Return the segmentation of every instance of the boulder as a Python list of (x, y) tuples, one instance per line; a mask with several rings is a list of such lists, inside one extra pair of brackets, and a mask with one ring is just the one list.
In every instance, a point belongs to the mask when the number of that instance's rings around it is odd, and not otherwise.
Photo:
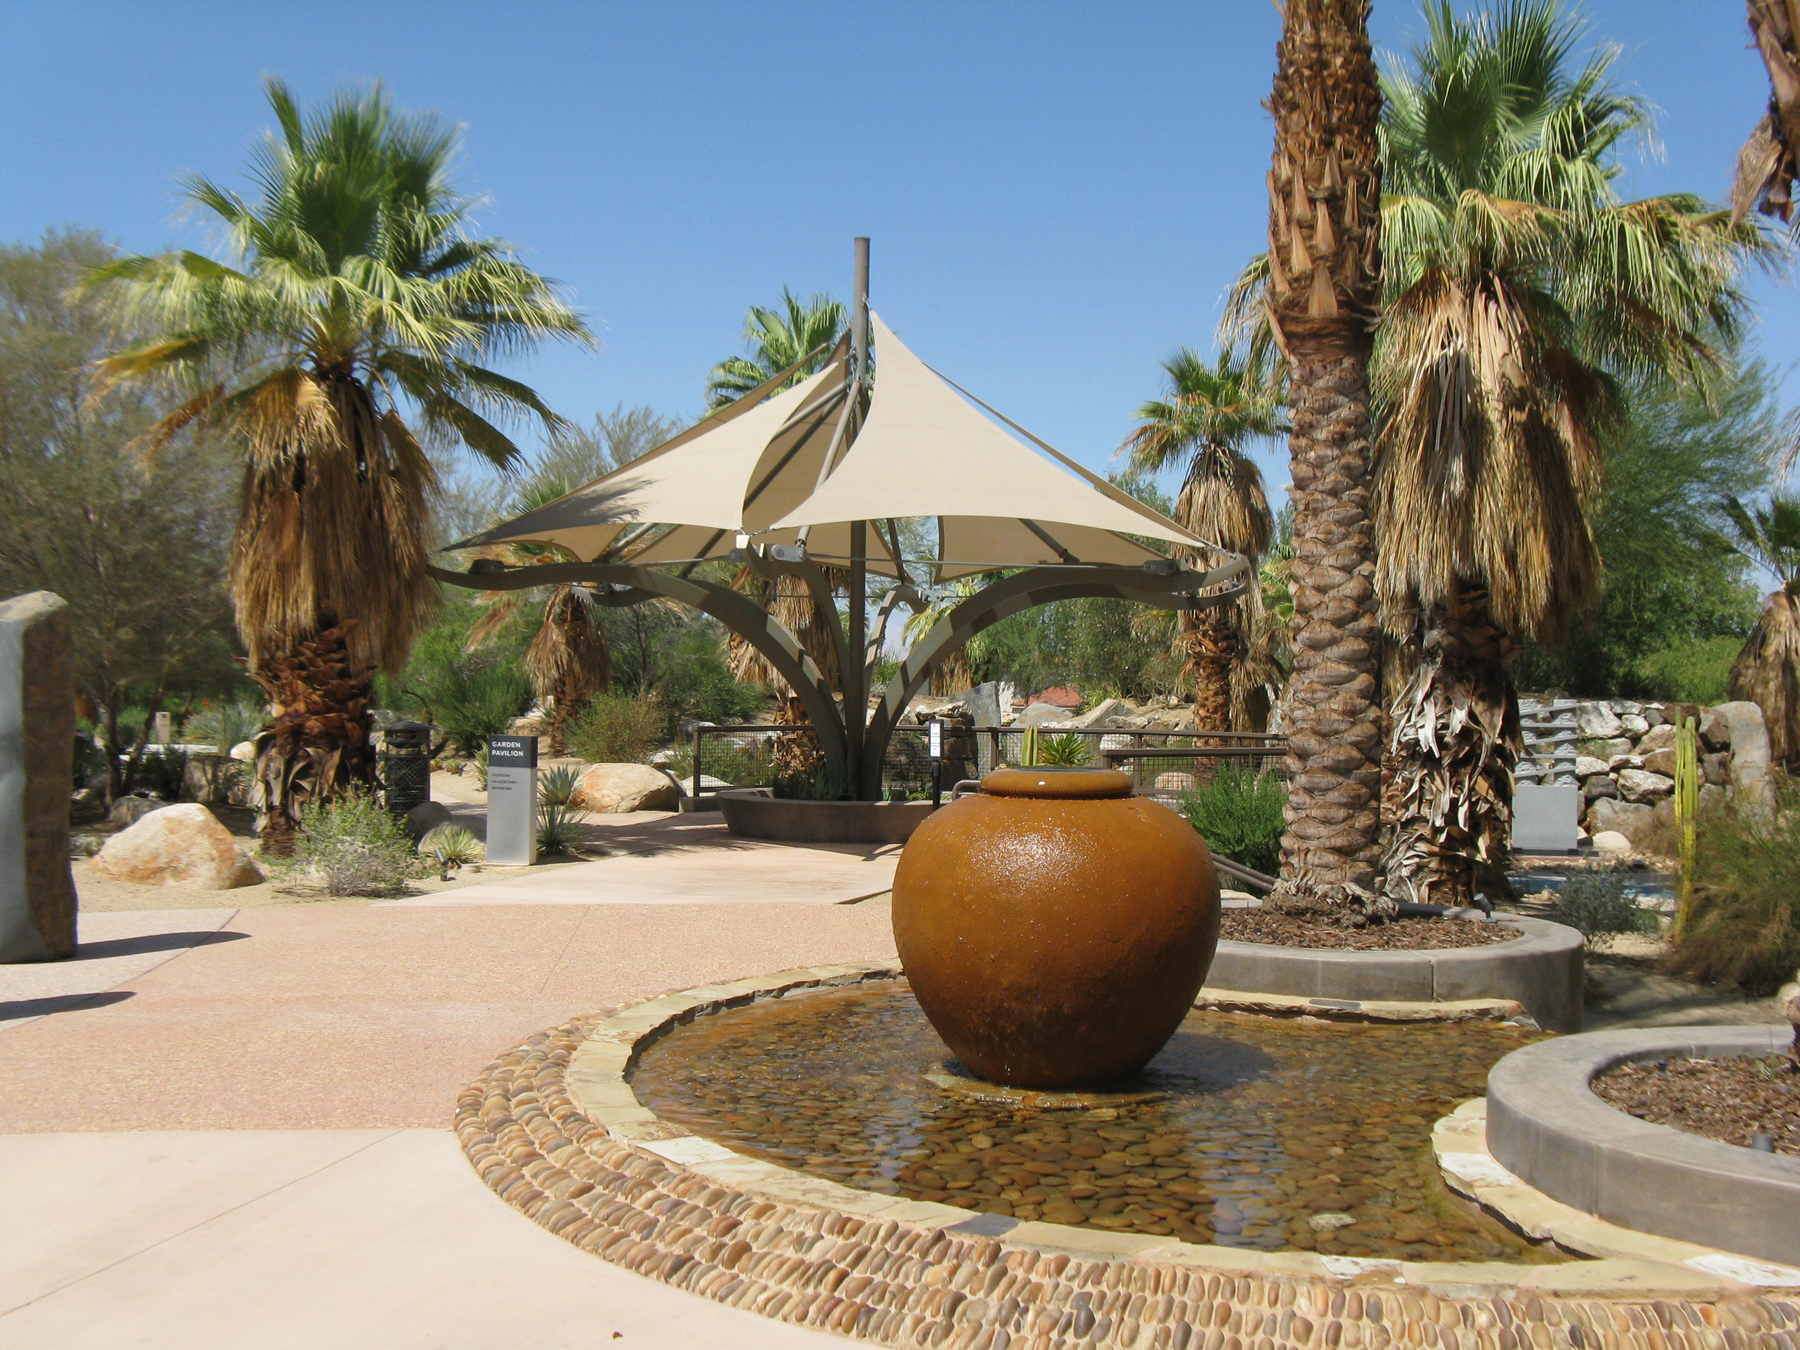
[(1678, 730), (1673, 724), (1665, 723), (1647, 731), (1638, 742), (1637, 753), (1646, 756), (1662, 750), (1673, 749), (1677, 742)]
[(1643, 715), (1650, 728), (1665, 724), (1669, 720), (1665, 717), (1661, 708), (1656, 705), (1646, 705)]
[(1590, 838), (1596, 852), (1608, 855), (1619, 855), (1628, 854), (1633, 847), (1630, 839), (1622, 833), (1612, 830), (1604, 830)]
[(128, 828), (150, 814), (170, 805), (160, 799), (132, 795), (117, 799), (107, 814), (108, 823)]
[(1662, 748), (1643, 757), (1643, 770), (1649, 773), (1668, 776), (1672, 781), (1676, 770), (1677, 752), (1672, 748)]
[(223, 890), (258, 884), (264, 879), (262, 872), (227, 829), (200, 803), (185, 803), (155, 810), (111, 838), (90, 862), (92, 871), (110, 880), (146, 885), (182, 886), (204, 890)]
[(256, 758), (256, 749), (253, 741), (242, 741), (231, 747), (229, 757), (234, 760), (245, 762), (254, 762)]
[(1069, 728), (1098, 728), (1110, 725), (1109, 719), (1130, 715), (1134, 710), (1128, 703), (1116, 698), (1108, 698), (1080, 716), (1066, 719), (1058, 725)]
[(1167, 772), (1157, 776), (1154, 781), (1154, 792), (1164, 795), (1179, 795), (1194, 792), (1196, 785), (1196, 780), (1193, 774), (1182, 772)]
[(1623, 769), (1641, 769), (1643, 765), (1642, 757), (1634, 754), (1619, 754), (1611, 757), (1609, 761), (1609, 772), (1615, 775)]
[(1707, 750), (1717, 752), (1729, 751), (1731, 747), (1731, 734), (1729, 722), (1717, 708), (1705, 710), (1700, 720), (1699, 733), (1701, 741)]
[(1591, 836), (1597, 837), (1605, 832), (1617, 832), (1631, 839), (1648, 833), (1654, 822), (1654, 809), (1651, 805), (1631, 803), (1608, 798), (1604, 798), (1594, 802), (1589, 808), (1585, 822)]
[(1721, 808), (1727, 803), (1729, 796), (1727, 789), (1723, 786), (1706, 783), (1699, 787), (1697, 795), (1697, 809), (1702, 814)]
[(1620, 716), (1622, 734), (1632, 737), (1639, 737), (1645, 734), (1651, 729), (1648, 720), (1641, 715), (1628, 713)]
[(449, 823), (452, 819), (452, 814), (447, 806), (435, 801), (426, 801), (410, 809), (402, 819), (402, 828), (415, 844), (420, 844), (425, 836), (438, 827)]
[(1583, 784), (1584, 800), (1592, 801), (1604, 798), (1616, 798), (1620, 795), (1617, 781), (1609, 775), (1602, 773), (1589, 778)]
[(674, 811), (679, 808), (680, 790), (669, 776), (646, 764), (594, 764), (579, 778), (572, 797), (572, 804), (581, 809), (598, 813), (623, 813), (644, 810)]
[(1584, 702), (1577, 707), (1577, 729), (1581, 738), (1587, 740), (1604, 740), (1620, 737), (1623, 729), (1619, 718), (1605, 704)]
[(1731, 757), (1731, 789), (1740, 809), (1773, 811), (1775, 799), (1768, 732), (1761, 708), (1755, 702), (1741, 701), (1722, 704), (1716, 711), (1723, 716), (1730, 729)]
[(1026, 707), (1019, 715), (1012, 725), (1016, 729), (1039, 727), (1052, 723), (1061, 723), (1067, 718), (1068, 710), (1052, 704), (1035, 703)]
[(208, 805), (246, 806), (250, 804), (250, 796), (253, 780), (248, 772), (240, 768), (238, 762), (225, 755), (209, 754), (190, 757), (184, 770), (183, 795), (185, 799)]
[(1724, 788), (1730, 786), (1730, 754), (1725, 752), (1701, 755), (1700, 766), (1706, 783)]
[(1617, 737), (1589, 741), (1582, 747), (1581, 752), (1593, 757), (1610, 760), (1618, 756), (1631, 754), (1635, 746), (1628, 738)]
[(1618, 777), (1621, 795), (1627, 802), (1649, 802), (1673, 793), (1674, 785), (1672, 777), (1644, 769), (1628, 769), (1620, 770)]
[(1575, 772), (1578, 778), (1587, 779), (1596, 775), (1603, 775), (1609, 772), (1608, 760), (1585, 754), (1577, 754)]

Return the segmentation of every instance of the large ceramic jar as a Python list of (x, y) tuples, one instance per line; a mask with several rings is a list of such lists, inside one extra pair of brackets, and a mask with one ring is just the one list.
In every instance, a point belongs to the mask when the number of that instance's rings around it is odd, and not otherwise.
[(1104, 1087), (1130, 1080), (1161, 1049), (1185, 1017), (1213, 959), (1220, 926), (1220, 894), (1208, 850), (1196, 831), (1179, 815), (1156, 802), (1131, 796), (1131, 780), (1121, 772), (1041, 769), (1000, 769), (982, 779), (982, 791), (945, 806), (914, 831), (897, 867), (892, 909), (897, 948), (916, 998), (942, 1039), (969, 1071), (991, 1082), (1030, 1088)]

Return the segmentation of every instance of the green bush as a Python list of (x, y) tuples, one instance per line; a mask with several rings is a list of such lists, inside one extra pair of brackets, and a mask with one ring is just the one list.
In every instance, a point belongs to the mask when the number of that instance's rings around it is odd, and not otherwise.
[(513, 661), (488, 657), (444, 656), (413, 673), (414, 682), (407, 691), (418, 705), (420, 714), (443, 728), (456, 752), (471, 758), (484, 746), (488, 736), (507, 733), (514, 721), (531, 707), (535, 696), (529, 681)]
[(302, 808), (301, 833), (296, 841), (294, 865), (312, 874), (329, 894), (343, 896), (390, 896), (404, 892), (406, 881), (417, 874), (418, 865), (412, 843), (393, 816), (369, 794), (356, 792), (340, 797), (329, 804), (309, 803)]
[(1792, 978), (1800, 962), (1800, 796), (1789, 790), (1775, 813), (1723, 809), (1705, 812), (1699, 820), (1694, 897), (1687, 923), (1668, 962), (1674, 971), (1705, 982), (1737, 984), (1756, 994), (1770, 993)]
[(207, 700), (185, 720), (183, 738), (212, 745), (216, 753), (228, 754), (233, 747), (252, 738), (268, 720), (266, 704), (259, 700), (246, 696), (228, 698), (220, 697)]
[(1285, 783), (1272, 771), (1259, 774), (1247, 767), (1222, 762), (1213, 783), (1184, 797), (1182, 811), (1213, 852), (1250, 869), (1273, 875), (1279, 872), (1281, 837), (1288, 794)]
[(1037, 764), (1046, 767), (1084, 767), (1093, 762), (1088, 738), (1074, 733), (1044, 734), (1039, 737), (1037, 747)]
[(1552, 920), (1574, 928), (1583, 935), (1585, 948), (1590, 952), (1604, 951), (1618, 934), (1659, 932), (1660, 924), (1655, 913), (1640, 908), (1628, 891), (1634, 873), (1628, 865), (1615, 865), (1577, 871), (1564, 880), (1549, 916)]
[(159, 750), (146, 749), (136, 769), (129, 774), (129, 791), (147, 790), (165, 801), (180, 801), (184, 791), (189, 755), (185, 750), (173, 747), (165, 747)]
[(1642, 658), (1637, 664), (1636, 673), (1647, 697), (1669, 701), (1693, 702), (1704, 707), (1716, 705), (1729, 699), (1729, 670), (1744, 644), (1740, 636), (1725, 635), (1687, 641)]
[(591, 763), (640, 763), (664, 736), (665, 712), (658, 699), (634, 694), (610, 692), (595, 695), (570, 726), (566, 737), (572, 754)]
[(484, 856), (483, 846), (474, 833), (467, 828), (455, 826), (442, 826), (432, 832), (429, 842), (433, 859), (440, 862), (446, 867), (460, 868), (478, 861)]
[(577, 827), (587, 818), (587, 812), (573, 805), (573, 796), (580, 776), (572, 766), (557, 766), (540, 777), (537, 846), (540, 854), (566, 853), (577, 838)]

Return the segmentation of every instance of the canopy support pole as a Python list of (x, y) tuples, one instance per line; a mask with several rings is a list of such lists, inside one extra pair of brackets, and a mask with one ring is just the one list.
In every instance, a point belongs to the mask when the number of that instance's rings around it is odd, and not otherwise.
[[(848, 591), (848, 628), (846, 646), (852, 657), (843, 668), (843, 713), (847, 739), (848, 779), (843, 787), (852, 799), (865, 796), (862, 787), (871, 777), (864, 764), (865, 734), (868, 718), (868, 692), (865, 686), (865, 651), (867, 640), (866, 586), (868, 553), (867, 522), (859, 520), (850, 525), (850, 561)], [(869, 348), (869, 238), (855, 237), (852, 322), (853, 380), (849, 403), (853, 405), (869, 384), (868, 354)], [(879, 791), (879, 771), (874, 776)]]

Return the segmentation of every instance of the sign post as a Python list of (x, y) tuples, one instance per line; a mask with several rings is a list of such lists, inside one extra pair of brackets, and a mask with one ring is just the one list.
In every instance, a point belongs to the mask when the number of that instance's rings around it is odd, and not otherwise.
[(941, 803), (941, 795), (943, 760), (943, 736), (944, 724), (942, 718), (933, 718), (927, 722), (928, 746), (928, 755), (931, 766), (932, 795), (931, 799), (932, 809), (937, 809)]
[(537, 738), (533, 736), (489, 736), (488, 741), (488, 788), (486, 858), (491, 865), (532, 866), (536, 859)]

